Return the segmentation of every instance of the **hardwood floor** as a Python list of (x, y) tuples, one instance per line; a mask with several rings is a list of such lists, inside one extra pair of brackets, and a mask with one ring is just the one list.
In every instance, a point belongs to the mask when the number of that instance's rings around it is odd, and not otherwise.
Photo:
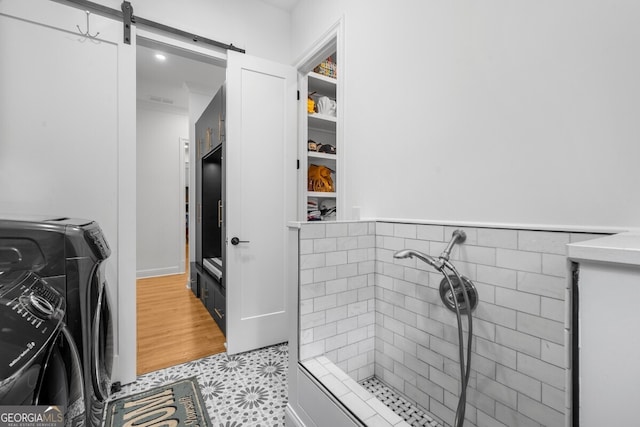
[(186, 286), (188, 282), (188, 274), (182, 274), (141, 279), (137, 279), (137, 371), (138, 375), (200, 358), (225, 351), (225, 337), (204, 306)]

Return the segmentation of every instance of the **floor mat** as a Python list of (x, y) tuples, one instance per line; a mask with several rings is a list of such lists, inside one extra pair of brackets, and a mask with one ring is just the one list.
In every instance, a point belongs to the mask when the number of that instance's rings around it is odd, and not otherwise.
[(156, 387), (147, 391), (128, 396), (109, 402), (107, 409), (105, 427), (119, 427), (123, 425), (190, 425), (207, 426), (211, 425), (206, 407), (204, 403), (196, 377), (191, 377), (172, 383)]

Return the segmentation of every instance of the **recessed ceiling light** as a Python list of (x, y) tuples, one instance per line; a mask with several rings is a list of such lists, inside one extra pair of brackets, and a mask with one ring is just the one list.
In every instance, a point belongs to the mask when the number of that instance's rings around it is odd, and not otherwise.
[(164, 61), (166, 60), (166, 56), (162, 54), (158, 53), (157, 54), (156, 52), (155, 57), (158, 61)]

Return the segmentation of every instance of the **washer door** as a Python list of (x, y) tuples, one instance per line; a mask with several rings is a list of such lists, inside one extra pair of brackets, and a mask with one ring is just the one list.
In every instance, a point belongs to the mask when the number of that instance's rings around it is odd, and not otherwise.
[(100, 282), (99, 286), (97, 304), (95, 308), (95, 314), (92, 327), (91, 352), (91, 359), (93, 363), (92, 371), (92, 377), (96, 398), (101, 401), (105, 401), (109, 396), (110, 392), (113, 361), (113, 330), (111, 313), (107, 289), (104, 282)]

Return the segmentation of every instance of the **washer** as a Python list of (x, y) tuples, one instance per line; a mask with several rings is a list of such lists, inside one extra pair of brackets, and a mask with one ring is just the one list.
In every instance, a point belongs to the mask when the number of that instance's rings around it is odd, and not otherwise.
[(33, 270), (62, 295), (66, 302), (66, 313), (65, 322), (73, 339), (77, 345), (83, 369), (86, 417), (88, 426), (101, 426), (103, 409), (110, 393), (114, 352), (112, 319), (104, 270), (104, 262), (111, 252), (103, 233), (95, 221), (73, 218), (15, 217), (0, 218), (0, 258), (10, 262), (13, 270)]
[(63, 321), (65, 313), (65, 303), (63, 297), (32, 272), (9, 272), (0, 268), (0, 348), (0, 405), (54, 405), (66, 409), (65, 416), (74, 415), (77, 420), (84, 421), (84, 400), (82, 370), (78, 352), (69, 332)]

